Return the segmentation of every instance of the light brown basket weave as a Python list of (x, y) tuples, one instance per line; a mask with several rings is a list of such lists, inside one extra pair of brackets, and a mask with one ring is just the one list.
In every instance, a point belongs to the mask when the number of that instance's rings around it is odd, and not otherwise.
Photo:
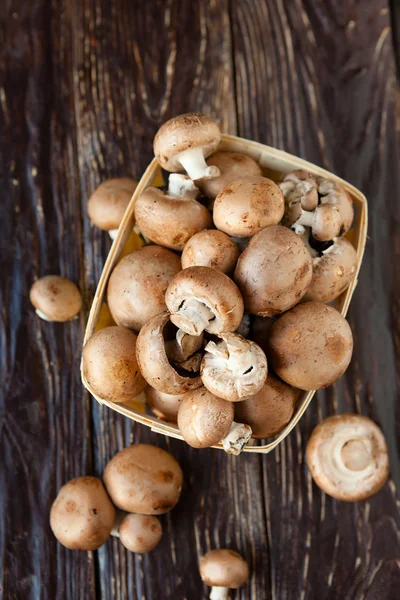
[[(335, 306), (345, 317), (357, 282), (357, 278), (363, 256), (367, 232), (367, 202), (365, 196), (357, 189), (345, 181), (321, 168), (295, 156), (262, 144), (233, 136), (223, 135), (219, 150), (241, 152), (254, 158), (261, 166), (265, 175), (278, 183), (287, 172), (297, 169), (304, 169), (312, 173), (330, 178), (344, 186), (351, 196), (356, 209), (355, 220), (352, 231), (347, 235), (357, 251), (358, 262), (356, 275), (351, 285), (335, 302)], [(109, 277), (116, 264), (127, 251), (127, 246), (132, 245), (132, 229), (134, 225), (134, 204), (139, 195), (148, 187), (155, 183), (160, 184), (160, 168), (155, 158), (147, 168), (130, 202), (108, 256), (95, 294), (86, 329), (84, 343), (89, 339), (95, 330), (109, 323), (101, 323), (100, 314), (104, 312), (104, 305)], [(91, 394), (101, 403), (133, 420), (149, 427), (156, 432), (182, 440), (178, 427), (145, 414), (143, 398), (139, 398), (131, 402), (118, 404), (102, 399), (93, 392), (82, 371), (82, 381)], [(315, 392), (300, 392), (294, 414), (290, 422), (272, 441), (265, 445), (249, 445), (243, 450), (249, 452), (268, 453), (280, 443), (296, 425), (308, 406)], [(223, 449), (219, 443), (216, 448)]]

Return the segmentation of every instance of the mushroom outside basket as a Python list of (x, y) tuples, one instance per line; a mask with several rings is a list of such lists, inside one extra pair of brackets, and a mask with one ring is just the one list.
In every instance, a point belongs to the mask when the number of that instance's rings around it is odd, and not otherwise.
[[(367, 202), (365, 197), (359, 190), (340, 178), (321, 168), (295, 156), (259, 143), (228, 135), (223, 135), (218, 150), (237, 152), (249, 155), (259, 163), (265, 176), (277, 182), (281, 181), (285, 174), (296, 169), (304, 169), (311, 173), (328, 178), (342, 184), (353, 200), (355, 211), (353, 228), (346, 237), (354, 247), (357, 253), (356, 274), (351, 284), (334, 302), (334, 306), (345, 317), (357, 282), (357, 278), (363, 256), (367, 232)], [(143, 191), (160, 179), (161, 171), (156, 159), (152, 160), (140, 181), (132, 197), (108, 256), (95, 294), (86, 329), (84, 344), (101, 325), (99, 321), (100, 313), (104, 311), (103, 304), (105, 300), (108, 281), (113, 269), (126, 252), (126, 247), (132, 244), (132, 231), (134, 224), (134, 205), (136, 200)], [(144, 403), (139, 399), (124, 403), (113, 403), (99, 397), (92, 390), (82, 371), (82, 379), (85, 386), (97, 401), (135, 421), (150, 427), (154, 431), (172, 437), (183, 440), (177, 426), (148, 415), (144, 413)], [(257, 445), (258, 440), (254, 440), (243, 450), (249, 452), (268, 453), (280, 443), (296, 425), (308, 406), (315, 392), (300, 392), (292, 419), (284, 429), (271, 441), (265, 445)], [(217, 444), (216, 448), (222, 449), (222, 444)]]

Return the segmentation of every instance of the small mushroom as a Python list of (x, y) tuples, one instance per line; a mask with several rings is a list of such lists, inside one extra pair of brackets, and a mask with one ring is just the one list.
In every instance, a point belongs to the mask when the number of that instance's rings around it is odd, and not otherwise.
[(185, 175), (171, 174), (169, 178), (169, 186), (166, 193), (156, 187), (149, 187), (137, 199), (134, 208), (136, 223), (142, 234), (152, 241), (168, 248), (181, 251), (193, 235), (207, 228), (212, 226), (212, 218), (206, 207), (195, 200), (199, 192), (191, 179)]
[(296, 397), (294, 390), (289, 386), (270, 373), (269, 373), (264, 385), (259, 392), (252, 397), (235, 405), (235, 417), (238, 422), (248, 424), (252, 430), (252, 437), (260, 439), (273, 436), (280, 432), (289, 422), (293, 415), (295, 405)]
[(302, 210), (300, 203), (287, 206), (283, 223), (287, 226), (300, 225), (311, 228), (312, 236), (317, 240), (322, 242), (331, 240), (339, 235), (342, 227), (342, 219), (338, 206), (331, 204), (321, 204), (316, 207), (312, 212)]
[(170, 172), (180, 172), (184, 169), (192, 180), (217, 177), (221, 174), (216, 166), (208, 166), (205, 159), (216, 150), (221, 138), (221, 134), (218, 126), (210, 117), (197, 113), (188, 113), (173, 118), (164, 123), (158, 131), (154, 140), (154, 153), (161, 167)]
[(283, 182), (279, 186), (284, 194), (286, 202), (290, 205), (299, 202), (302, 208), (307, 211), (312, 211), (317, 207), (319, 200), (318, 191), (318, 187), (315, 175), (304, 170), (296, 170), (291, 172), (284, 177)]
[(146, 246), (129, 254), (122, 259), (113, 270), (108, 283), (107, 296), (108, 304), (112, 317), (117, 324), (137, 331), (152, 317), (166, 310), (164, 295), (170, 281), (182, 269), (179, 257), (169, 250), (158, 246)]
[(285, 204), (283, 194), (278, 185), (269, 179), (261, 176), (251, 176), (238, 179), (221, 190), (215, 200), (213, 214), (213, 219), (217, 228), (231, 236), (238, 237), (247, 237), (252, 236), (264, 228), (278, 224), (283, 217)]
[(272, 226), (264, 229), (252, 238), (248, 247), (239, 258), (236, 268), (234, 278), (243, 296), (245, 308), (250, 313), (261, 316), (268, 317), (276, 315), (289, 309), (299, 302), (306, 292), (312, 277), (312, 260), (307, 248), (301, 239), (290, 229), (280, 226)]
[(228, 276), (214, 268), (197, 266), (184, 269), (173, 278), (168, 287), (165, 296), (165, 302), (171, 314), (171, 321), (179, 328), (191, 335), (200, 335), (204, 330), (216, 334), (223, 332), (235, 331), (241, 322), (243, 315), (243, 300), (238, 288)]
[(344, 414), (330, 417), (321, 422), (314, 430), (307, 445), (306, 456), (308, 467), (315, 482), (324, 492), (337, 499), (348, 501), (356, 501), (366, 499), (378, 492), (387, 480), (389, 472), (389, 464), (387, 446), (382, 432), (378, 426), (368, 418), (355, 414)]
[(230, 454), (239, 455), (251, 437), (251, 427), (234, 422), (234, 404), (218, 397), (203, 387), (186, 394), (180, 405), (178, 413), (178, 426), (182, 435), (187, 443), (194, 448), (207, 448), (221, 442), (225, 451)]
[(206, 351), (201, 364), (201, 377), (203, 384), (212, 394), (231, 402), (238, 402), (257, 394), (264, 385), (267, 375), (267, 360), (265, 354), (257, 344), (236, 333), (219, 334), (221, 341), (217, 343), (210, 341), (205, 348)]
[(269, 332), (267, 357), (277, 375), (287, 383), (303, 390), (314, 390), (329, 386), (345, 372), (350, 362), (353, 349), (353, 338), (349, 324), (336, 309), (328, 305), (316, 302), (307, 302), (298, 305), (280, 317), (271, 327)]
[(82, 306), (82, 297), (76, 285), (71, 281), (63, 277), (56, 275), (48, 275), (37, 280), (32, 286), (30, 292), (30, 300), (36, 310), (36, 314), (45, 321), (65, 322), (74, 319), (80, 311)]
[(51, 508), (50, 515), (50, 526), (55, 536), (60, 543), (70, 549), (94, 551), (104, 544), (109, 537), (112, 529), (115, 517), (115, 510), (100, 479), (90, 476), (83, 476), (71, 480), (62, 486)]
[(87, 208), (89, 217), (93, 224), (103, 230), (107, 231), (113, 240), (116, 236), (117, 232), (127, 207), (138, 184), (137, 180), (130, 178), (117, 178), (107, 180), (101, 183), (92, 194), (89, 199)]
[(105, 469), (103, 477), (105, 486), (115, 506), (127, 512), (151, 515), (163, 514), (171, 510), (177, 503), (181, 493), (183, 478), (182, 471), (178, 463), (172, 455), (158, 447), (146, 444), (137, 444), (129, 447), (119, 452), (110, 460)]
[(205, 584), (212, 587), (210, 595), (210, 600), (228, 600), (229, 589), (239, 589), (249, 580), (249, 571), (248, 564), (239, 553), (229, 549), (214, 549), (205, 554), (200, 560), (200, 574), (202, 579)]
[(146, 400), (149, 407), (154, 414), (159, 418), (165, 421), (173, 423), (177, 423), (177, 418), (179, 407), (185, 395), (184, 393), (178, 395), (161, 392), (150, 386), (145, 389)]
[(117, 403), (125, 402), (132, 399), (144, 390), (147, 384), (140, 371), (136, 355), (137, 335), (130, 330), (115, 326), (111, 326), (100, 330), (93, 334), (83, 347), (82, 360), (83, 373), (91, 388), (100, 398)]
[(311, 300), (328, 303), (337, 298), (343, 291), (347, 289), (356, 274), (357, 260), (357, 255), (356, 251), (350, 242), (345, 238), (338, 238), (335, 243), (321, 253), (323, 256), (318, 256), (313, 259), (313, 275), (311, 283), (305, 296), (305, 300)]
[[(181, 331), (177, 331), (170, 321), (169, 313), (162, 313), (149, 320), (142, 328), (139, 334), (137, 344), (137, 359), (144, 377), (149, 384), (157, 390), (169, 394), (182, 394), (201, 385), (201, 380), (199, 374), (201, 358), (199, 351), (202, 340), (202, 336), (191, 336)], [(186, 361), (194, 357), (195, 361), (190, 363)], [(168, 341), (174, 343), (168, 345)]]
[(135, 514), (131, 513), (124, 516), (120, 524), (116, 534), (125, 548), (130, 551), (136, 553), (147, 553), (154, 549), (160, 542), (162, 535), (162, 527), (160, 521), (156, 516), (140, 514)]
[(221, 271), (226, 274), (231, 274), (235, 267), (239, 254), (239, 250), (237, 244), (229, 237), (224, 233), (218, 230), (204, 230), (191, 237), (184, 247), (181, 259), (183, 269), (195, 266), (202, 266), (211, 267)]
[(259, 164), (252, 158), (245, 154), (235, 152), (221, 151), (217, 151), (208, 157), (206, 161), (208, 166), (214, 166), (218, 168), (220, 172), (220, 176), (209, 179), (199, 180), (198, 185), (204, 194), (209, 198), (213, 200), (223, 188), (242, 177), (249, 176), (262, 176), (262, 170)]

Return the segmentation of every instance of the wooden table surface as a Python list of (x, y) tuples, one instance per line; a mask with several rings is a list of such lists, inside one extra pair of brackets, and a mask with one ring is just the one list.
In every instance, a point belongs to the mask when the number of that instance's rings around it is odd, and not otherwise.
[[(396, 32), (396, 15), (385, 0), (142, 0), (3, 0), (0, 5), (1, 248), (0, 501), (0, 598), (22, 600), (165, 600), (206, 598), (197, 569), (198, 556), (212, 547), (227, 546), (240, 550), (248, 560), (252, 573), (251, 583), (233, 598), (256, 600), (351, 600), (400, 599), (400, 524), (398, 487), (400, 483), (399, 433), (400, 313), (400, 198), (398, 94), (391, 22)], [(107, 235), (90, 226), (86, 210), (89, 193), (105, 178), (132, 174), (139, 178), (152, 156), (152, 139), (159, 125), (173, 114), (200, 110), (219, 120), (222, 131), (265, 142), (328, 168), (360, 188), (370, 200), (369, 236), (364, 264), (348, 317), (356, 339), (352, 365), (338, 384), (317, 394), (298, 428), (271, 455), (232, 457), (213, 450), (194, 451), (180, 441), (163, 438), (100, 406), (85, 393), (80, 381), (79, 364), (85, 319), (110, 245)], [(181, 501), (173, 512), (162, 518), (165, 534), (159, 547), (149, 555), (131, 555), (114, 539), (96, 553), (70, 552), (56, 542), (49, 528), (49, 509), (59, 487), (68, 479), (83, 474), (101, 474), (107, 459), (127, 444), (147, 441), (168, 449), (180, 461), (186, 478)], [(322, 418), (335, 413), (356, 411), (371, 417), (383, 428), (390, 449), (391, 479), (377, 496), (356, 504), (340, 503), (325, 495), (311, 482), (303, 454), (311, 431)], [(50, 324), (37, 318), (29, 303), (29, 288), (36, 277), (57, 272), (78, 282), (84, 295), (86, 309), (79, 320), (66, 324)]]

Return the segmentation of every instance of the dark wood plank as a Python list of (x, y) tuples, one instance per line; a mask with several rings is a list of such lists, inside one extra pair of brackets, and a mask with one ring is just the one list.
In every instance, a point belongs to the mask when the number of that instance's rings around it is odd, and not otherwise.
[[(400, 485), (400, 466), (398, 442), (400, 431), (398, 412), (399, 388), (399, 310), (398, 291), (400, 284), (398, 236), (400, 179), (398, 174), (399, 154), (398, 125), (395, 108), (395, 72), (387, 4), (383, 1), (342, 3), (333, 2), (250, 0), (233, 4), (233, 35), (240, 134), (298, 154), (337, 173), (363, 190), (369, 199), (370, 215), (369, 235), (364, 264), (349, 316), (355, 339), (355, 352), (349, 371), (336, 386), (317, 395), (298, 428), (275, 453), (268, 456), (264, 462), (266, 509), (269, 524), (272, 589), (276, 598), (397, 598), (399, 588), (400, 522), (394, 479)], [(305, 446), (311, 432), (320, 419), (330, 414), (349, 411), (362, 412), (375, 420), (383, 427), (390, 451), (392, 478), (376, 498), (354, 505), (337, 502), (321, 493), (311, 481), (304, 462)]]

